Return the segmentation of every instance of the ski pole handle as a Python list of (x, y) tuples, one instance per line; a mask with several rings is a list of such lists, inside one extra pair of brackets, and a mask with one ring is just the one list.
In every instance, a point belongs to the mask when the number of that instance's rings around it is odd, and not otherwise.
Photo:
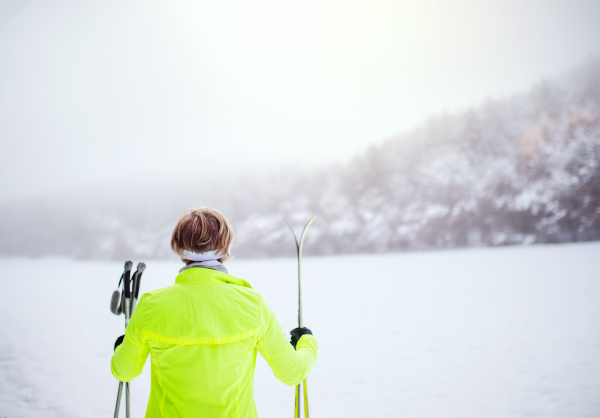
[(137, 267), (135, 275), (135, 279), (133, 283), (132, 291), (133, 295), (132, 293), (133, 298), (137, 300), (139, 296), (139, 292), (142, 275), (146, 267), (145, 263), (141, 262), (139, 262)]
[(125, 263), (125, 267), (123, 279), (123, 293), (125, 298), (131, 298), (131, 269), (133, 265), (134, 264), (130, 261), (126, 261)]
[(134, 264), (130, 261), (125, 262), (125, 270), (123, 276), (123, 300), (124, 304), (123, 308), (123, 312), (125, 316), (125, 328), (127, 327), (131, 313), (131, 269)]

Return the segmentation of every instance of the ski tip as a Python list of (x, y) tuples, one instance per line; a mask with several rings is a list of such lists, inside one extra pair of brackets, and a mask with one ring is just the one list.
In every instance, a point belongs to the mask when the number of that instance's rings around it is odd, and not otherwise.
[(307, 231), (310, 226), (314, 220), (315, 220), (316, 216), (313, 216), (307, 223), (304, 228), (300, 239), (298, 251), (301, 256), (304, 241), (306, 234)]
[(131, 269), (133, 266), (133, 262), (131, 261), (126, 261), (124, 265), (124, 268), (127, 272), (127, 270), (131, 270)]
[(296, 248), (298, 249), (299, 245), (298, 240), (295, 234), (293, 229), (289, 223), (284, 219), (282, 217), (282, 220), (288, 227), (292, 233), (296, 244)]
[(304, 236), (304, 234), (309, 227), (316, 218), (316, 215), (312, 217), (307, 223), (304, 228), (303, 234)]
[(142, 262), (139, 262), (137, 266), (137, 270), (140, 274), (143, 273), (146, 268), (146, 264)]

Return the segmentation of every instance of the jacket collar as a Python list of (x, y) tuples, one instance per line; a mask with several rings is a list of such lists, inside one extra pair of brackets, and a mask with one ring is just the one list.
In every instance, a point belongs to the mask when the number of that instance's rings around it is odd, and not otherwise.
[(244, 280), (216, 270), (201, 268), (191, 268), (182, 270), (175, 280), (176, 284), (208, 283), (228, 283), (249, 288), (251, 288), (250, 284)]
[(180, 273), (187, 269), (192, 268), (205, 268), (220, 271), (226, 274), (229, 274), (228, 271), (223, 264), (216, 260), (209, 260), (211, 261), (194, 262), (189, 264), (185, 266), (179, 270)]

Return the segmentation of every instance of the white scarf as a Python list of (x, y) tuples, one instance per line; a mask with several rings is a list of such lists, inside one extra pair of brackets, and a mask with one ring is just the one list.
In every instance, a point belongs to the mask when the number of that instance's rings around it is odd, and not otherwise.
[(215, 251), (210, 251), (201, 253), (197, 253), (189, 251), (183, 251), (182, 258), (192, 261), (199, 262), (217, 260), (223, 256)]

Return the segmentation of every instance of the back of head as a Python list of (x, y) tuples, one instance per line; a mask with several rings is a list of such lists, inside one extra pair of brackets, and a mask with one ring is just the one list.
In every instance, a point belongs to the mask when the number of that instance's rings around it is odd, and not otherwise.
[(213, 251), (220, 256), (219, 261), (223, 262), (231, 258), (230, 252), (230, 248), (233, 238), (233, 231), (228, 221), (221, 213), (214, 209), (204, 207), (187, 211), (180, 218), (173, 232), (171, 240), (171, 249), (184, 260), (184, 252), (189, 252), (199, 254)]

